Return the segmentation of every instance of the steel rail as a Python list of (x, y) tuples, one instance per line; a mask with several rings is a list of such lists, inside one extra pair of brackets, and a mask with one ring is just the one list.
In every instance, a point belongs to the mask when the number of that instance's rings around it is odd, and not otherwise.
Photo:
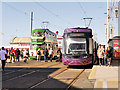
[(71, 82), (65, 90), (67, 90), (76, 82), (78, 78), (85, 70), (86, 69), (83, 69)]
[(64, 69), (51, 77), (49, 77), (46, 79), (32, 86), (27, 89), (28, 90), (30, 90), (34, 88), (43, 83), (47, 81), (60, 74), (69, 69), (67, 68)]
[[(13, 78), (7, 79), (9, 80), (3, 80), (5, 81), (9, 81), (22, 77), (29, 75), (36, 72), (41, 71), (39, 70), (35, 70), (33, 71), (32, 71), (28, 73), (23, 74)], [(61, 63), (57, 63), (57, 64), (50, 65), (47, 67), (45, 68), (51, 68), (49, 67), (54, 66), (59, 64)]]

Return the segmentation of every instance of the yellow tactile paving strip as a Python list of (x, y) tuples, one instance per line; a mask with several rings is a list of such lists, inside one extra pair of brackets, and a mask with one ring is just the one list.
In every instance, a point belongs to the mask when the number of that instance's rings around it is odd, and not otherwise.
[(105, 84), (103, 79), (98, 79), (100, 80), (96, 80), (94, 87), (95, 88), (118, 88), (118, 80), (116, 79), (110, 79), (106, 80), (106, 82)]
[(96, 64), (95, 66), (93, 66), (92, 70), (88, 78), (89, 79), (94, 79), (96, 72), (97, 68)]

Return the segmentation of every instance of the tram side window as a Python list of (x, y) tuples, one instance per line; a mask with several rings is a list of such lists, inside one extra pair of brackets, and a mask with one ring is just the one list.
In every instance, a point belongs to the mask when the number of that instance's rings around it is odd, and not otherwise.
[(33, 48), (37, 48), (37, 45), (33, 44), (32, 47)]
[(34, 31), (33, 36), (37, 36), (37, 32), (35, 32)]
[(38, 43), (37, 48), (41, 48), (41, 45), (39, 44)]

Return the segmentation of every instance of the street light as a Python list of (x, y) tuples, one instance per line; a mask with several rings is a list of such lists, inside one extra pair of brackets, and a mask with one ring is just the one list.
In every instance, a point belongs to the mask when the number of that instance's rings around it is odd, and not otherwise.
[(118, 18), (118, 8), (117, 10), (116, 8), (115, 13), (116, 18)]

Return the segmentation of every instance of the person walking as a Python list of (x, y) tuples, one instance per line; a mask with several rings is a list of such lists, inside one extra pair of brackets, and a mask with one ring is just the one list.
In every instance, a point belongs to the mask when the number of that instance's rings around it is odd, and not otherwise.
[(37, 61), (40, 61), (41, 56), (41, 52), (40, 49), (38, 49), (37, 54)]
[(50, 60), (52, 63), (53, 52), (52, 48), (50, 48), (49, 53)]
[(108, 46), (107, 51), (107, 58), (108, 66), (112, 65), (111, 64), (111, 60), (112, 62), (111, 58), (112, 60), (112, 50), (110, 46)]
[(24, 51), (24, 62), (26, 63), (28, 61), (29, 57), (29, 51), (30, 50), (26, 49)]
[(19, 63), (20, 50), (17, 48), (16, 53), (17, 51), (16, 61), (17, 59)]
[(4, 47), (2, 47), (2, 50), (0, 52), (1, 61), (2, 67), (1, 71), (4, 71), (6, 62), (7, 57), (7, 53), (4, 49)]
[(48, 62), (48, 52), (47, 48), (43, 51), (44, 57), (44, 61), (47, 62)]
[[(10, 62), (13, 62), (14, 64), (15, 60), (15, 57), (17, 54), (15, 50), (14, 51), (13, 46), (10, 51)], [(12, 60), (13, 57), (13, 61)]]
[(101, 47), (101, 44), (98, 49), (97, 53), (99, 60), (99, 64), (100, 66), (103, 65), (103, 59), (102, 61), (103, 57), (104, 51)]

